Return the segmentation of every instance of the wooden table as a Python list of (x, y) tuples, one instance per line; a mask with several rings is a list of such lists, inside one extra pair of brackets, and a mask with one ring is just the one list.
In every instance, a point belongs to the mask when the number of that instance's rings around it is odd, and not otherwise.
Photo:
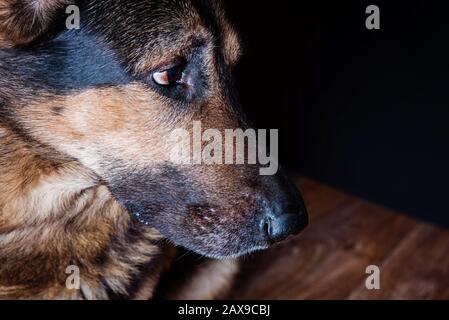
[[(233, 298), (240, 299), (449, 299), (449, 231), (413, 219), (339, 191), (335, 189), (308, 179), (296, 178), (298, 185), (303, 194), (311, 219), (309, 227), (301, 234), (264, 252), (245, 258), (244, 267), (233, 294)], [(368, 265), (377, 265), (380, 269), (380, 290), (366, 290), (365, 281), (368, 276), (365, 272)]]

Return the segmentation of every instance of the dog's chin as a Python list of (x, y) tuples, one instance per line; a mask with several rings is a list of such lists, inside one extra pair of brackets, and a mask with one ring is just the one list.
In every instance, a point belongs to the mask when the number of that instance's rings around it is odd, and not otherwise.
[(201, 250), (194, 252), (200, 255), (204, 256), (208, 258), (223, 260), (224, 259), (232, 259), (237, 258), (251, 254), (255, 252), (265, 250), (269, 248), (269, 247), (268, 243), (266, 246), (257, 246), (247, 249), (242, 250), (237, 252), (221, 253), (215, 253), (201, 252)]
[(209, 248), (205, 249), (197, 246), (195, 247), (190, 247), (187, 245), (178, 245), (184, 248), (197, 254), (208, 258), (221, 260), (224, 259), (232, 259), (237, 258), (251, 254), (260, 251), (268, 249), (270, 246), (269, 242), (265, 244), (260, 244), (237, 250), (235, 248), (229, 249), (224, 246), (219, 249), (215, 250)]
[(174, 244), (175, 246), (182, 247), (197, 254), (208, 258), (217, 259), (229, 259), (241, 257), (255, 252), (265, 250), (269, 248), (271, 243), (261, 240), (253, 244), (245, 243), (237, 246), (236, 243), (226, 244), (221, 243), (219, 244), (207, 241), (207, 239), (202, 239), (203, 245), (195, 244), (191, 244), (188, 239), (184, 238), (184, 241), (179, 241), (179, 239), (168, 236), (161, 230), (152, 224), (147, 214), (141, 213), (142, 211), (127, 203), (127, 208), (133, 218), (142, 226), (154, 228), (159, 231), (166, 240)]

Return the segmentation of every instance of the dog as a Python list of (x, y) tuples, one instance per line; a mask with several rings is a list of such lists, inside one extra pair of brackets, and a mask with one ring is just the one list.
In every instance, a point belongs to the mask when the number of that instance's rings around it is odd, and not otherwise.
[[(173, 299), (214, 299), (226, 297), (239, 270), (238, 257), (269, 246), (301, 231), (308, 223), (307, 213), (299, 193), (282, 171), (272, 176), (259, 175), (259, 165), (184, 165), (174, 162), (170, 155), (170, 133), (177, 128), (191, 129), (192, 121), (201, 121), (204, 129), (249, 128), (250, 124), (238, 104), (233, 82), (234, 70), (242, 51), (239, 36), (225, 16), (222, 2), (214, 0), (74, 0), (0, 0), (0, 299), (147, 299), (158, 297)], [(162, 283), (178, 258), (179, 250), (191, 251), (203, 257), (200, 264), (169, 290)], [(80, 13), (79, 28), (68, 29), (66, 8), (75, 5)], [(67, 283), (69, 266), (79, 271), (79, 286), (73, 289)]]

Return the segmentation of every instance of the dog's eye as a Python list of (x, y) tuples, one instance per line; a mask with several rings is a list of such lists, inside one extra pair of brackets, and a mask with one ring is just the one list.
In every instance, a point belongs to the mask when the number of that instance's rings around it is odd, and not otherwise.
[(162, 86), (171, 86), (182, 83), (183, 82), (184, 70), (185, 66), (183, 65), (178, 65), (169, 69), (157, 72), (154, 72), (152, 77), (153, 77), (154, 82)]

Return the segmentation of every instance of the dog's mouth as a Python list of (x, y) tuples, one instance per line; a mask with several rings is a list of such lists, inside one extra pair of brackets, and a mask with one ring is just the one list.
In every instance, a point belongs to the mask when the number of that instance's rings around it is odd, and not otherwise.
[(190, 205), (184, 213), (175, 214), (170, 207), (159, 207), (159, 212), (148, 211), (144, 205), (134, 203), (128, 200), (123, 202), (128, 211), (137, 222), (144, 226), (152, 227), (159, 231), (166, 239), (174, 244), (185, 248), (201, 255), (216, 259), (229, 258), (234, 258), (267, 249), (273, 244), (284, 240), (288, 237), (297, 234), (307, 226), (308, 219), (306, 214), (282, 214), (276, 217), (273, 212), (250, 211), (237, 215), (237, 210), (225, 211), (214, 205)]
[[(142, 225), (154, 228), (168, 240), (174, 244), (208, 257), (220, 258), (241, 256), (255, 251), (267, 249), (271, 244), (282, 241), (288, 237), (297, 234), (306, 227), (308, 220), (307, 212), (298, 193), (288, 193), (280, 191), (270, 198), (264, 193), (259, 192), (253, 187), (247, 187), (244, 192), (224, 192), (218, 187), (214, 190), (208, 190), (203, 183), (192, 179), (191, 175), (173, 167), (162, 167), (158, 170), (151, 170), (158, 173), (157, 177), (144, 172), (122, 175), (110, 183), (109, 187), (113, 196), (123, 205), (136, 221)], [(240, 190), (244, 188), (239, 185)]]

